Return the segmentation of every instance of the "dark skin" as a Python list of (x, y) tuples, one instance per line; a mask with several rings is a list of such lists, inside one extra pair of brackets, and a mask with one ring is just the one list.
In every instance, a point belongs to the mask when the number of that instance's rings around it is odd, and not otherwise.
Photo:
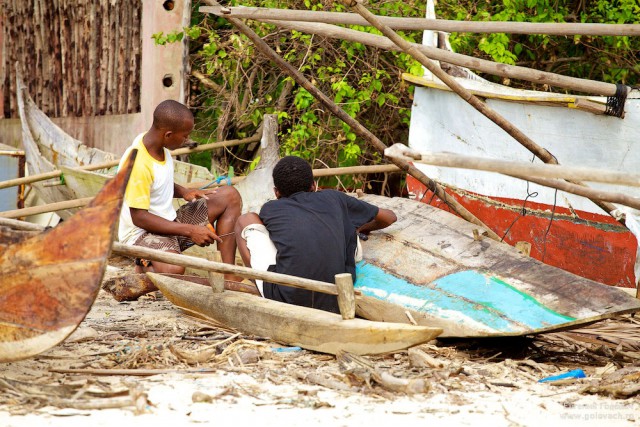
[[(240, 216), (237, 220), (234, 228), (238, 250), (245, 266), (251, 267), (251, 258), (249, 249), (247, 247), (246, 240), (241, 237), (242, 230), (247, 226), (251, 224), (263, 224), (257, 213), (250, 212)], [(394, 212), (388, 209), (379, 208), (378, 212), (374, 219), (358, 228), (357, 232), (367, 235), (372, 231), (385, 228), (396, 222), (397, 218)], [(280, 199), (282, 196), (278, 189), (274, 187), (274, 191), (277, 199)], [(311, 192), (316, 192), (316, 186), (314, 182), (308, 191)]]
[[(235, 264), (236, 241), (232, 236), (221, 238), (217, 236), (232, 232), (235, 222), (241, 212), (242, 205), (241, 196), (234, 187), (223, 187), (212, 190), (189, 189), (174, 183), (174, 198), (182, 198), (188, 202), (201, 198), (207, 199), (208, 219), (211, 224), (217, 221), (217, 234), (205, 226), (189, 224), (185, 224), (167, 220), (151, 213), (147, 210), (132, 208), (130, 210), (133, 223), (138, 227), (142, 228), (153, 234), (163, 235), (184, 236), (189, 238), (196, 244), (200, 246), (209, 246), (217, 241), (223, 263)], [(164, 148), (174, 150), (184, 145), (194, 126), (193, 118), (185, 118), (181, 123), (177, 123), (172, 129), (152, 127), (143, 138), (143, 143), (151, 156), (158, 161), (164, 161)], [(186, 271), (184, 267), (157, 261), (153, 261), (150, 267), (136, 266), (136, 272), (148, 272), (182, 274)], [(232, 275), (225, 275), (226, 280), (240, 281), (242, 279)]]

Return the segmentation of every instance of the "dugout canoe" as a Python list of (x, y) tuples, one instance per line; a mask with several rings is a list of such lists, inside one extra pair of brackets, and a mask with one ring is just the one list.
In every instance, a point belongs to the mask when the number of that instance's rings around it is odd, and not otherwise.
[(85, 317), (97, 296), (110, 253), (124, 194), (135, 157), (135, 153), (120, 173), (110, 180), (89, 205), (57, 226), (42, 232), (19, 235), (7, 232), (0, 233), (0, 254), (0, 363), (24, 359), (41, 353), (58, 344), (71, 334)]
[[(531, 247), (531, 256), (546, 263), (601, 283), (631, 288), (636, 286), (639, 279), (635, 274), (638, 246), (637, 238), (623, 225), (588, 199), (531, 182), (496, 173), (416, 164), (417, 168), (444, 186), (447, 193), (511, 245), (526, 241)], [(625, 100), (615, 97), (589, 96), (516, 89), (484, 80), (466, 68), (448, 66), (458, 76), (453, 78), (464, 87), (482, 99), (493, 109), (557, 159), (559, 164), (635, 173), (640, 169), (640, 89), (630, 88)], [(533, 155), (499, 127), (476, 110), (427, 71), (423, 77), (404, 75), (405, 81), (415, 85), (408, 145), (419, 152), (443, 152), (515, 162), (533, 162)], [(408, 190), (414, 199), (446, 209), (446, 205), (414, 178), (407, 177)], [(609, 184), (589, 183), (592, 188), (640, 197), (640, 188)], [(422, 43), (436, 48), (443, 37), (427, 31)], [(624, 117), (605, 114), (615, 114), (615, 104), (622, 106)], [(629, 224), (638, 222), (637, 213)]]
[(377, 354), (401, 350), (430, 341), (440, 334), (441, 329), (432, 327), (407, 325), (400, 323), (380, 322), (358, 319), (343, 320), (340, 315), (320, 310), (283, 303), (240, 292), (230, 292), (214, 293), (211, 288), (152, 273), (147, 273), (166, 298), (188, 314), (208, 320), (214, 320), (244, 333), (267, 338), (288, 345), (324, 353), (335, 354), (341, 350), (357, 354)]
[(443, 328), (442, 337), (493, 337), (530, 335), (573, 328), (618, 315), (640, 311), (640, 301), (618, 288), (599, 283), (546, 264), (522, 254), (513, 247), (482, 236), (475, 237), (474, 232), (478, 227), (448, 212), (414, 200), (368, 195), (364, 195), (363, 200), (396, 213), (398, 220), (388, 228), (374, 232), (363, 242), (364, 258), (356, 267), (357, 279), (354, 286), (364, 294), (357, 301), (357, 315), (377, 321), (409, 322)]

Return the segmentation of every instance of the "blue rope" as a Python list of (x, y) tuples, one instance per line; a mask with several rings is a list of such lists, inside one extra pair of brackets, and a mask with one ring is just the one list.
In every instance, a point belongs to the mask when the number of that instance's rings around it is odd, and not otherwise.
[(230, 186), (232, 185), (231, 178), (226, 176), (227, 175), (223, 175), (218, 177), (209, 183), (202, 187), (199, 188), (202, 189), (206, 189), (210, 187), (214, 184), (220, 184), (223, 180), (227, 182), (225, 183)]

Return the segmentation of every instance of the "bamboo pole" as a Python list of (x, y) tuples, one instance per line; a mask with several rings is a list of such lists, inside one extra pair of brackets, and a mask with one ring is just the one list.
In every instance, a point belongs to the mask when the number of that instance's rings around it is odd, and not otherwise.
[[(593, 200), (593, 198), (619, 204), (640, 210), (640, 199), (621, 193), (602, 190), (597, 190), (589, 187), (573, 184), (569, 182), (557, 179), (540, 178), (540, 177), (522, 174), (518, 167), (511, 167), (498, 170), (493, 167), (490, 171), (497, 172), (516, 178), (536, 183), (545, 186), (588, 198)], [(455, 162), (450, 158), (445, 162), (440, 162), (435, 159), (432, 164), (429, 159), (423, 161), (410, 154), (407, 158), (426, 164), (449, 167), (457, 167), (482, 170), (490, 170), (476, 167), (466, 167), (467, 163)], [(551, 168), (561, 167), (554, 165), (537, 165)], [(530, 164), (521, 164), (524, 166), (530, 166)], [(514, 166), (515, 162), (509, 165)], [(422, 157), (426, 153), (421, 153)], [(465, 156), (456, 156), (460, 158)]]
[[(554, 164), (558, 163), (555, 157), (545, 149), (538, 145), (521, 131), (471, 93), (453, 78), (447, 74), (436, 64), (389, 28), (383, 24), (365, 7), (361, 4), (361, 0), (341, 0), (345, 5), (354, 9), (363, 17), (397, 45), (405, 52), (417, 60), (455, 92), (478, 111), (492, 121), (545, 163)], [(609, 203), (594, 199), (589, 199), (610, 215), (617, 208)], [(580, 181), (573, 184), (583, 185)]]
[(0, 217), (7, 218), (17, 218), (43, 213), (53, 212), (85, 206), (94, 198), (90, 197), (87, 198), (83, 198), (48, 204), (35, 206), (27, 208), (11, 210), (2, 212), (0, 212)]
[[(397, 165), (371, 165), (369, 166), (355, 166), (351, 167), (329, 168), (312, 169), (313, 175), (315, 177), (336, 176), (340, 175), (359, 174), (386, 173), (403, 172)], [(199, 181), (183, 184), (184, 187), (189, 188), (218, 187), (228, 185), (224, 182), (211, 184), (210, 182)], [(231, 183), (233, 186), (246, 178), (243, 176), (231, 178)]]
[[(510, 161), (477, 157), (451, 153), (427, 152), (416, 152), (401, 144), (396, 144), (385, 151), (385, 157), (400, 157), (416, 162), (434, 166), (453, 167), (494, 172), (510, 175), (516, 175), (526, 178), (530, 177), (539, 178), (559, 178), (569, 180), (579, 180), (603, 183), (627, 185), (636, 187), (640, 186), (640, 174), (613, 171), (595, 168), (577, 167), (554, 164), (534, 164), (527, 162)], [(404, 155), (399, 155), (401, 151), (397, 150), (401, 145)], [(408, 156), (409, 152), (414, 152), (414, 155)]]
[[(462, 21), (416, 18), (389, 17), (379, 16), (377, 18), (385, 25), (396, 30), (429, 30), (451, 32), (530, 34), (539, 34), (569, 36), (576, 35), (607, 36), (640, 36), (640, 25), (636, 24), (559, 23), (540, 23), (493, 21)], [(265, 19), (295, 21), (320, 22), (344, 25), (376, 26), (359, 15), (352, 13), (250, 7), (226, 7), (218, 6), (201, 7), (200, 11), (230, 18), (263, 20)]]
[[(26, 208), (0, 212), (0, 217), (11, 218), (16, 218), (43, 213), (60, 211), (61, 210), (80, 207), (84, 206), (90, 202), (92, 197), (84, 198), (35, 206)], [(373, 165), (371, 166), (361, 166), (351, 167), (333, 168), (313, 169), (313, 173), (315, 177), (331, 176), (351, 174), (372, 173), (402, 172), (400, 168), (394, 165)], [(201, 188), (208, 185), (211, 187), (225, 186), (227, 183), (194, 182), (183, 184), (186, 188)], [(235, 177), (231, 179), (232, 186), (245, 179), (245, 177)]]
[[(180, 148), (172, 151), (170, 155), (175, 156), (200, 152), (221, 148), (257, 142), (261, 140), (261, 133), (246, 138), (223, 141), (215, 143), (205, 144), (192, 148)], [(30, 184), (36, 182), (56, 178), (61, 176), (62, 172), (58, 170), (49, 172), (0, 182), (0, 189), (7, 188), (14, 186)], [(115, 160), (96, 164), (90, 164), (77, 167), (72, 169), (91, 171), (110, 168), (118, 165), (120, 160)]]
[(252, 268), (211, 261), (196, 257), (173, 253), (137, 246), (125, 245), (114, 241), (112, 248), (114, 253), (121, 255), (132, 257), (142, 257), (149, 259), (176, 265), (204, 270), (212, 272), (228, 274), (234, 274), (251, 279), (258, 279), (269, 282), (333, 295), (338, 295), (336, 284), (271, 272), (258, 270)]
[[(329, 98), (319, 90), (295, 68), (285, 61), (272, 49), (253, 31), (243, 23), (237, 19), (229, 17), (224, 17), (251, 40), (262, 53), (277, 64), (284, 71), (309, 92), (337, 117), (350, 126), (354, 132), (374, 147), (378, 152), (383, 153), (386, 147), (384, 143), (337, 105)], [(403, 160), (392, 161), (402, 170), (414, 177), (432, 191), (456, 213), (468, 221), (484, 228), (492, 239), (500, 242), (500, 237), (458, 202), (447, 194), (442, 187), (414, 166)], [(213, 0), (203, 0), (208, 4), (212, 4)]]
[[(539, 84), (547, 84), (551, 86), (590, 94), (606, 96), (615, 96), (617, 88), (615, 84), (565, 76), (558, 74), (524, 67), (498, 63), (420, 44), (416, 43), (410, 44), (432, 59), (503, 77), (533, 82)], [(344, 28), (329, 24), (274, 20), (265, 20), (261, 22), (269, 23), (283, 28), (360, 43), (386, 50), (396, 51), (403, 50), (386, 37), (355, 30)]]

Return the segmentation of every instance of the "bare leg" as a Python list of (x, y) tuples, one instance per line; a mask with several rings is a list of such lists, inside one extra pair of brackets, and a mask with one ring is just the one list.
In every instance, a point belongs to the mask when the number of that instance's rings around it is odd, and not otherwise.
[[(174, 274), (184, 274), (185, 271), (185, 267), (180, 266), (153, 260), (151, 265), (147, 267), (135, 265), (135, 273), (140, 273), (153, 272), (161, 274), (163, 273)], [(173, 251), (165, 251), (171, 253), (177, 253), (179, 252)]]
[(262, 221), (256, 213), (250, 212), (239, 217), (236, 223), (234, 228), (236, 241), (238, 250), (240, 254), (244, 264), (247, 267), (251, 267), (251, 256), (245, 239), (241, 235), (245, 227), (251, 224), (262, 224)]
[[(242, 206), (242, 200), (240, 195), (235, 188), (229, 186), (225, 187), (221, 187), (214, 193), (209, 193), (207, 202), (208, 210), (208, 215), (210, 223), (216, 223), (216, 234), (221, 235), (233, 232), (236, 221), (241, 214)], [(229, 264), (234, 265), (237, 246), (236, 240), (233, 235), (222, 237), (223, 242), (217, 244), (223, 262)], [(231, 274), (227, 274), (224, 279), (228, 280), (241, 281), (241, 278)]]

